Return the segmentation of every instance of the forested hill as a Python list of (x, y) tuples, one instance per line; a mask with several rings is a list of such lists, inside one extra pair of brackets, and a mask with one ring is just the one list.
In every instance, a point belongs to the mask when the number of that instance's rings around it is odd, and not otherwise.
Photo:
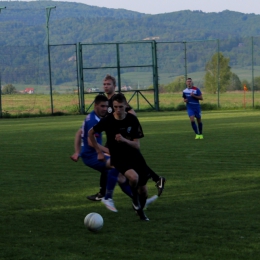
[(260, 36), (260, 15), (239, 13), (231, 11), (225, 11), (218, 13), (206, 13), (199, 11), (183, 11), (154, 15), (145, 14), (121, 9), (116, 9), (102, 8), (79, 3), (48, 1), (33, 1), (29, 2), (13, 1), (2, 1), (0, 7), (6, 7), (6, 9), (2, 9), (0, 15), (0, 45), (38, 45), (43, 44), (46, 39), (46, 7), (56, 6), (56, 9), (51, 10), (49, 25), (50, 31), (50, 44), (61, 44), (81, 42), (98, 42), (133, 41), (142, 40), (148, 38), (156, 37), (157, 41), (180, 41), (236, 38), (254, 36)]

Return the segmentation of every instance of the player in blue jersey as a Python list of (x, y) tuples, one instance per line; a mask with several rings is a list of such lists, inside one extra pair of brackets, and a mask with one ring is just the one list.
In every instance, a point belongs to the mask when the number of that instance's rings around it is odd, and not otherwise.
[[(75, 138), (74, 145), (75, 151), (71, 158), (73, 161), (77, 162), (80, 156), (84, 163), (88, 166), (100, 172), (101, 173), (100, 178), (100, 190), (93, 200), (100, 201), (104, 196), (106, 191), (107, 175), (107, 166), (106, 162), (98, 162), (96, 159), (96, 153), (93, 147), (90, 146), (88, 142), (88, 138), (86, 138), (86, 133), (87, 135), (89, 129), (93, 127), (95, 124), (99, 122), (100, 118), (105, 116), (107, 114), (108, 100), (105, 96), (101, 95), (97, 95), (95, 99), (94, 104), (94, 110), (89, 114), (87, 116), (83, 123), (82, 127), (77, 131)], [(97, 132), (95, 136), (101, 148), (105, 153), (109, 153), (108, 149), (102, 146), (102, 134)]]
[(111, 164), (123, 174), (129, 181), (131, 187), (132, 193), (133, 208), (134, 208), (142, 220), (148, 221), (149, 220), (143, 211), (147, 198), (147, 188), (146, 186), (147, 180), (151, 177), (146, 163), (140, 151), (140, 144), (139, 139), (145, 136), (144, 135), (141, 126), (136, 116), (126, 112), (127, 103), (123, 94), (116, 94), (113, 98), (113, 104), (114, 112), (100, 120), (89, 132), (88, 136), (97, 153), (98, 160), (103, 161), (104, 159), (104, 154), (99, 146), (95, 136), (95, 132), (106, 132), (107, 140), (107, 145), (109, 149), (111, 157)]
[[(203, 133), (202, 135), (203, 126), (201, 118), (201, 109), (200, 105), (199, 100), (203, 100), (202, 94), (199, 88), (193, 86), (193, 83), (191, 78), (187, 78), (186, 82), (187, 88), (183, 90), (183, 94), (182, 96), (186, 104), (188, 116), (189, 116), (192, 128), (196, 134), (195, 139), (203, 139)], [(195, 119), (196, 117), (197, 123), (196, 125)]]

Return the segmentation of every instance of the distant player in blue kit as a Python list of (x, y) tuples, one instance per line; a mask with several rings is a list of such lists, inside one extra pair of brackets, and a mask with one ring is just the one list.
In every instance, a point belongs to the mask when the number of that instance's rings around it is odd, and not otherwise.
[[(202, 135), (203, 125), (201, 119), (201, 109), (200, 105), (199, 100), (203, 100), (202, 94), (199, 88), (193, 86), (193, 83), (191, 78), (187, 78), (186, 83), (187, 87), (183, 92), (183, 96), (184, 102), (186, 102), (187, 111), (188, 115), (190, 118), (192, 128), (196, 134), (195, 139), (203, 139), (203, 133)], [(197, 120), (197, 124), (196, 126), (195, 117)]]

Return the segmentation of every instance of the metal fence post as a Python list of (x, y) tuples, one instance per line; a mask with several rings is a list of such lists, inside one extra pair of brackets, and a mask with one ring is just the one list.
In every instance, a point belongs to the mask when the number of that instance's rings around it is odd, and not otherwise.
[(251, 40), (252, 40), (251, 42), (252, 58), (252, 106), (254, 109), (254, 37), (252, 37)]
[(157, 44), (155, 40), (151, 42), (152, 46), (152, 52), (153, 70), (153, 78), (154, 92), (154, 96), (155, 108), (158, 112), (159, 110), (159, 90), (158, 77), (158, 73), (157, 56)]
[[(0, 72), (0, 118), (2, 118), (2, 92), (1, 77), (1, 70)], [(0, 7), (0, 14), (1, 12), (2, 9), (6, 9), (6, 7)]]
[(77, 43), (77, 61), (78, 67), (77, 65), (78, 73), (79, 91), (80, 111), (81, 114), (85, 114), (85, 108), (84, 91), (84, 84), (83, 71), (83, 67), (82, 50), (82, 45), (79, 41), (79, 43)]
[(50, 92), (51, 102), (51, 112), (53, 115), (53, 100), (52, 85), (51, 68), (50, 52), (49, 35), (49, 21), (51, 10), (52, 9), (56, 8), (56, 6), (50, 6), (52, 7), (47, 7), (46, 10), (46, 23), (47, 39), (48, 56), (49, 75)]
[(184, 60), (185, 64), (184, 62), (185, 74), (185, 83), (187, 79), (187, 45), (186, 47), (187, 42), (183, 42), (184, 46)]
[(220, 84), (219, 79), (220, 81), (220, 74), (219, 76), (220, 70), (220, 62), (219, 47), (219, 39), (217, 39), (217, 54), (218, 52), (217, 61), (217, 83), (218, 99), (218, 109), (220, 106)]
[(117, 67), (118, 83), (118, 89), (120, 93), (121, 91), (121, 77), (120, 62), (120, 56), (119, 43), (116, 43), (117, 60)]

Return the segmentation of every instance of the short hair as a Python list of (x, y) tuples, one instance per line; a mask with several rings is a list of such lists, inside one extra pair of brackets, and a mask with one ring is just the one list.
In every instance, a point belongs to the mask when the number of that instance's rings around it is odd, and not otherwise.
[(192, 82), (192, 78), (187, 78), (187, 80), (191, 80)]
[(104, 79), (104, 81), (107, 80), (111, 80), (112, 81), (114, 86), (116, 86), (116, 81), (115, 77), (114, 77), (109, 74), (108, 73)]
[(117, 101), (119, 103), (127, 103), (125, 96), (121, 93), (117, 93), (119, 94), (115, 94), (113, 97), (112, 102)]
[(100, 94), (96, 96), (94, 100), (94, 103), (97, 105), (101, 103), (101, 102), (105, 102), (109, 100), (108, 99), (105, 95)]

